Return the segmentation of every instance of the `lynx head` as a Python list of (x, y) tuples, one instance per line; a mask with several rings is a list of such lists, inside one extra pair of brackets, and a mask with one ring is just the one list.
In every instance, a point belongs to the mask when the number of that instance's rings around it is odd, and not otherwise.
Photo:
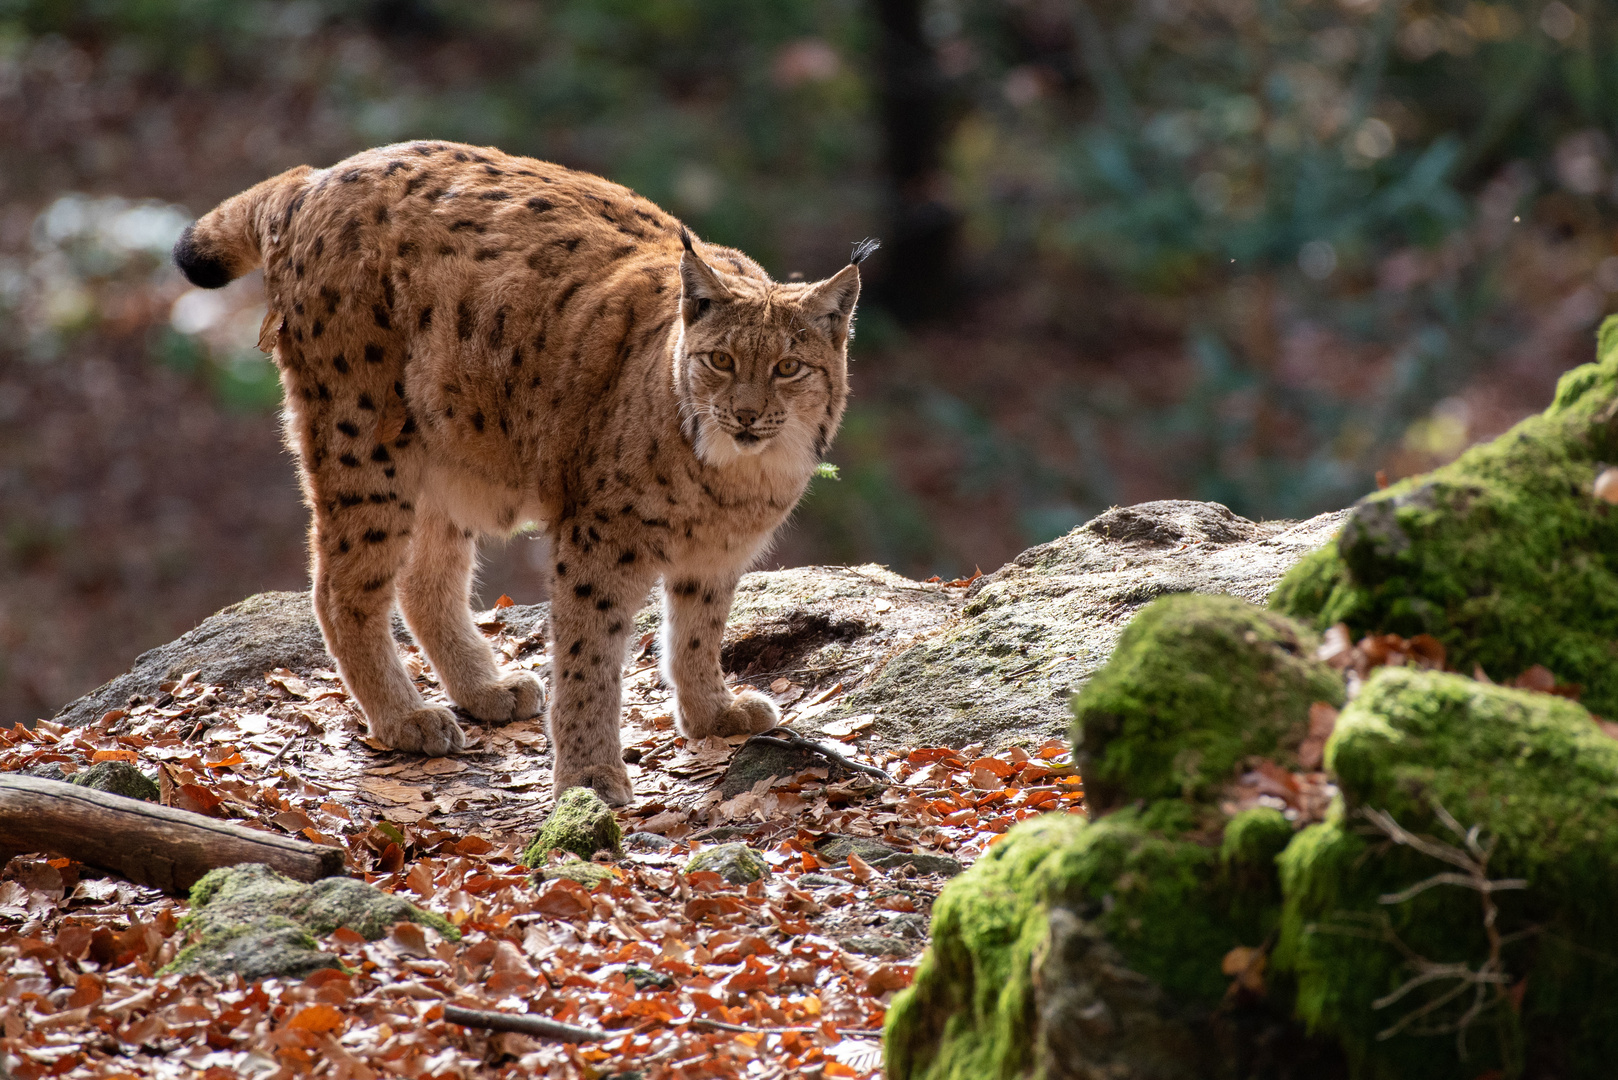
[(847, 350), (860, 283), (858, 265), (878, 247), (873, 240), (858, 245), (849, 265), (831, 278), (815, 283), (775, 283), (754, 264), (728, 249), (707, 249), (716, 262), (736, 272), (723, 272), (702, 258), (687, 234), (681, 262), (681, 326), (676, 345), (675, 372), (686, 432), (701, 459), (716, 467), (753, 457), (764, 467), (807, 475), (825, 452), (841, 420), (847, 393)]

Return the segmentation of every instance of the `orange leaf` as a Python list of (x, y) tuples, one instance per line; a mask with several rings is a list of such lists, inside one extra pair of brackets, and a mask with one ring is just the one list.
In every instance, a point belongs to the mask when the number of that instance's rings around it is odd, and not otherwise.
[(302, 1009), (285, 1025), (293, 1029), (321, 1033), (333, 1031), (344, 1024), (343, 1014), (333, 1006), (322, 1004), (313, 1004)]
[(220, 760), (206, 763), (208, 768), (214, 770), (220, 770), (242, 764), (246, 761), (240, 753), (232, 751), (227, 757)]
[(93, 1004), (101, 999), (103, 995), (103, 987), (100, 980), (95, 975), (86, 973), (79, 976), (75, 985), (75, 989), (69, 998), (66, 1007), (70, 1009), (75, 1009)]
[(99, 750), (94, 752), (91, 758), (92, 762), (114, 761), (133, 762), (138, 761), (138, 755), (132, 750)]
[(872, 867), (851, 850), (847, 857), (849, 871), (856, 881), (863, 884), (871, 880), (875, 873)]
[(547, 884), (535, 899), (534, 906), (537, 911), (554, 918), (573, 919), (589, 916), (593, 909), (588, 890), (577, 883), (566, 879), (557, 879)]
[(514, 601), (509, 595), (503, 594), (494, 602), (494, 608), (499, 609), (506, 608), (514, 605)]

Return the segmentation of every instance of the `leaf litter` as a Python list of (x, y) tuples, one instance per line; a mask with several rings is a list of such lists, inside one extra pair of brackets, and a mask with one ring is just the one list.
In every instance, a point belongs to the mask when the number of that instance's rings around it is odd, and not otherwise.
[[(636, 1069), (648, 1078), (823, 1076), (861, 1078), (881, 1076), (880, 1032), (891, 995), (909, 985), (942, 875), (920, 873), (905, 857), (946, 856), (966, 866), (1018, 820), (1045, 812), (1081, 812), (1083, 792), (1061, 739), (986, 756), (982, 747), (925, 747), (873, 758), (853, 744), (864, 724), (838, 731), (840, 753), (888, 773), (834, 782), (814, 767), (723, 799), (715, 788), (740, 740), (681, 738), (653, 664), (641, 656), (626, 668), (623, 740), (638, 802), (619, 816), (629, 847), (597, 888), (523, 868), (519, 853), (551, 807), (548, 741), (538, 720), (487, 729), (469, 724), (466, 755), (428, 760), (369, 745), (360, 715), (332, 670), (268, 672), (262, 688), (229, 689), (201, 684), (194, 673), (76, 730), (46, 722), (0, 732), (0, 771), (70, 776), (101, 760), (127, 760), (156, 778), (164, 804), (344, 849), (348, 873), (442, 915), (463, 933), (457, 943), (413, 922), (372, 943), (344, 928), (321, 941), (345, 968), (259, 982), (161, 973), (186, 943), (185, 902), (50, 855), (18, 855), (0, 873), (0, 1063), (18, 1080), (47, 1077), (349, 1078), (511, 1076), (601, 1077)], [(572, 1045), (445, 1022), (446, 1003), (602, 1029), (606, 1039)], [(682, 867), (704, 845), (741, 839), (764, 854), (771, 875), (743, 887)], [(479, 621), (499, 652), (523, 667), (543, 671), (549, 660), (536, 636), (507, 635), (498, 607)], [(791, 722), (825, 709), (845, 687), (767, 683)], [(826, 840), (876, 841), (901, 854), (874, 865), (865, 849), (830, 858)], [(407, 663), (425, 695), (440, 697), (430, 667), (406, 644)], [(879, 956), (860, 949), (873, 933), (887, 946)]]

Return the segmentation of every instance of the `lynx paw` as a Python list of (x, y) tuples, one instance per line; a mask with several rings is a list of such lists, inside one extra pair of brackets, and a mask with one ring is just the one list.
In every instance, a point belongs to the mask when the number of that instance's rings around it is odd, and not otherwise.
[(620, 763), (608, 763), (579, 766), (558, 762), (554, 776), (554, 792), (558, 798), (570, 787), (591, 787), (601, 799), (610, 806), (619, 807), (630, 805), (633, 801), (633, 787), (625, 767)]
[(754, 734), (779, 725), (780, 713), (774, 702), (756, 690), (744, 689), (737, 693), (732, 701), (703, 725), (688, 721), (686, 733), (690, 738), (721, 737)]
[(544, 707), (545, 695), (539, 680), (533, 675), (525, 672), (512, 672), (504, 675), (497, 681), (457, 698), (457, 703), (480, 721), (493, 724), (500, 724), (531, 718), (540, 714)]
[(421, 753), (431, 756), (441, 756), (461, 751), (465, 746), (465, 737), (452, 712), (446, 708), (428, 705), (387, 721), (373, 721), (370, 725), (371, 734), (379, 741), (394, 749)]

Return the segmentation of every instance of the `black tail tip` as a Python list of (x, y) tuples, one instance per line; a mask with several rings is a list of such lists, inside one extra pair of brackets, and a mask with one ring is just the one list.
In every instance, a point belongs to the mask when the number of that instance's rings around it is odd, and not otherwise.
[(867, 238), (854, 245), (849, 262), (856, 266), (862, 263), (880, 248), (882, 242), (874, 238)]
[(204, 251), (194, 236), (195, 222), (186, 227), (174, 246), (172, 254), (175, 263), (189, 281), (196, 286), (208, 289), (216, 289), (227, 285), (233, 278), (229, 266), (221, 259)]

